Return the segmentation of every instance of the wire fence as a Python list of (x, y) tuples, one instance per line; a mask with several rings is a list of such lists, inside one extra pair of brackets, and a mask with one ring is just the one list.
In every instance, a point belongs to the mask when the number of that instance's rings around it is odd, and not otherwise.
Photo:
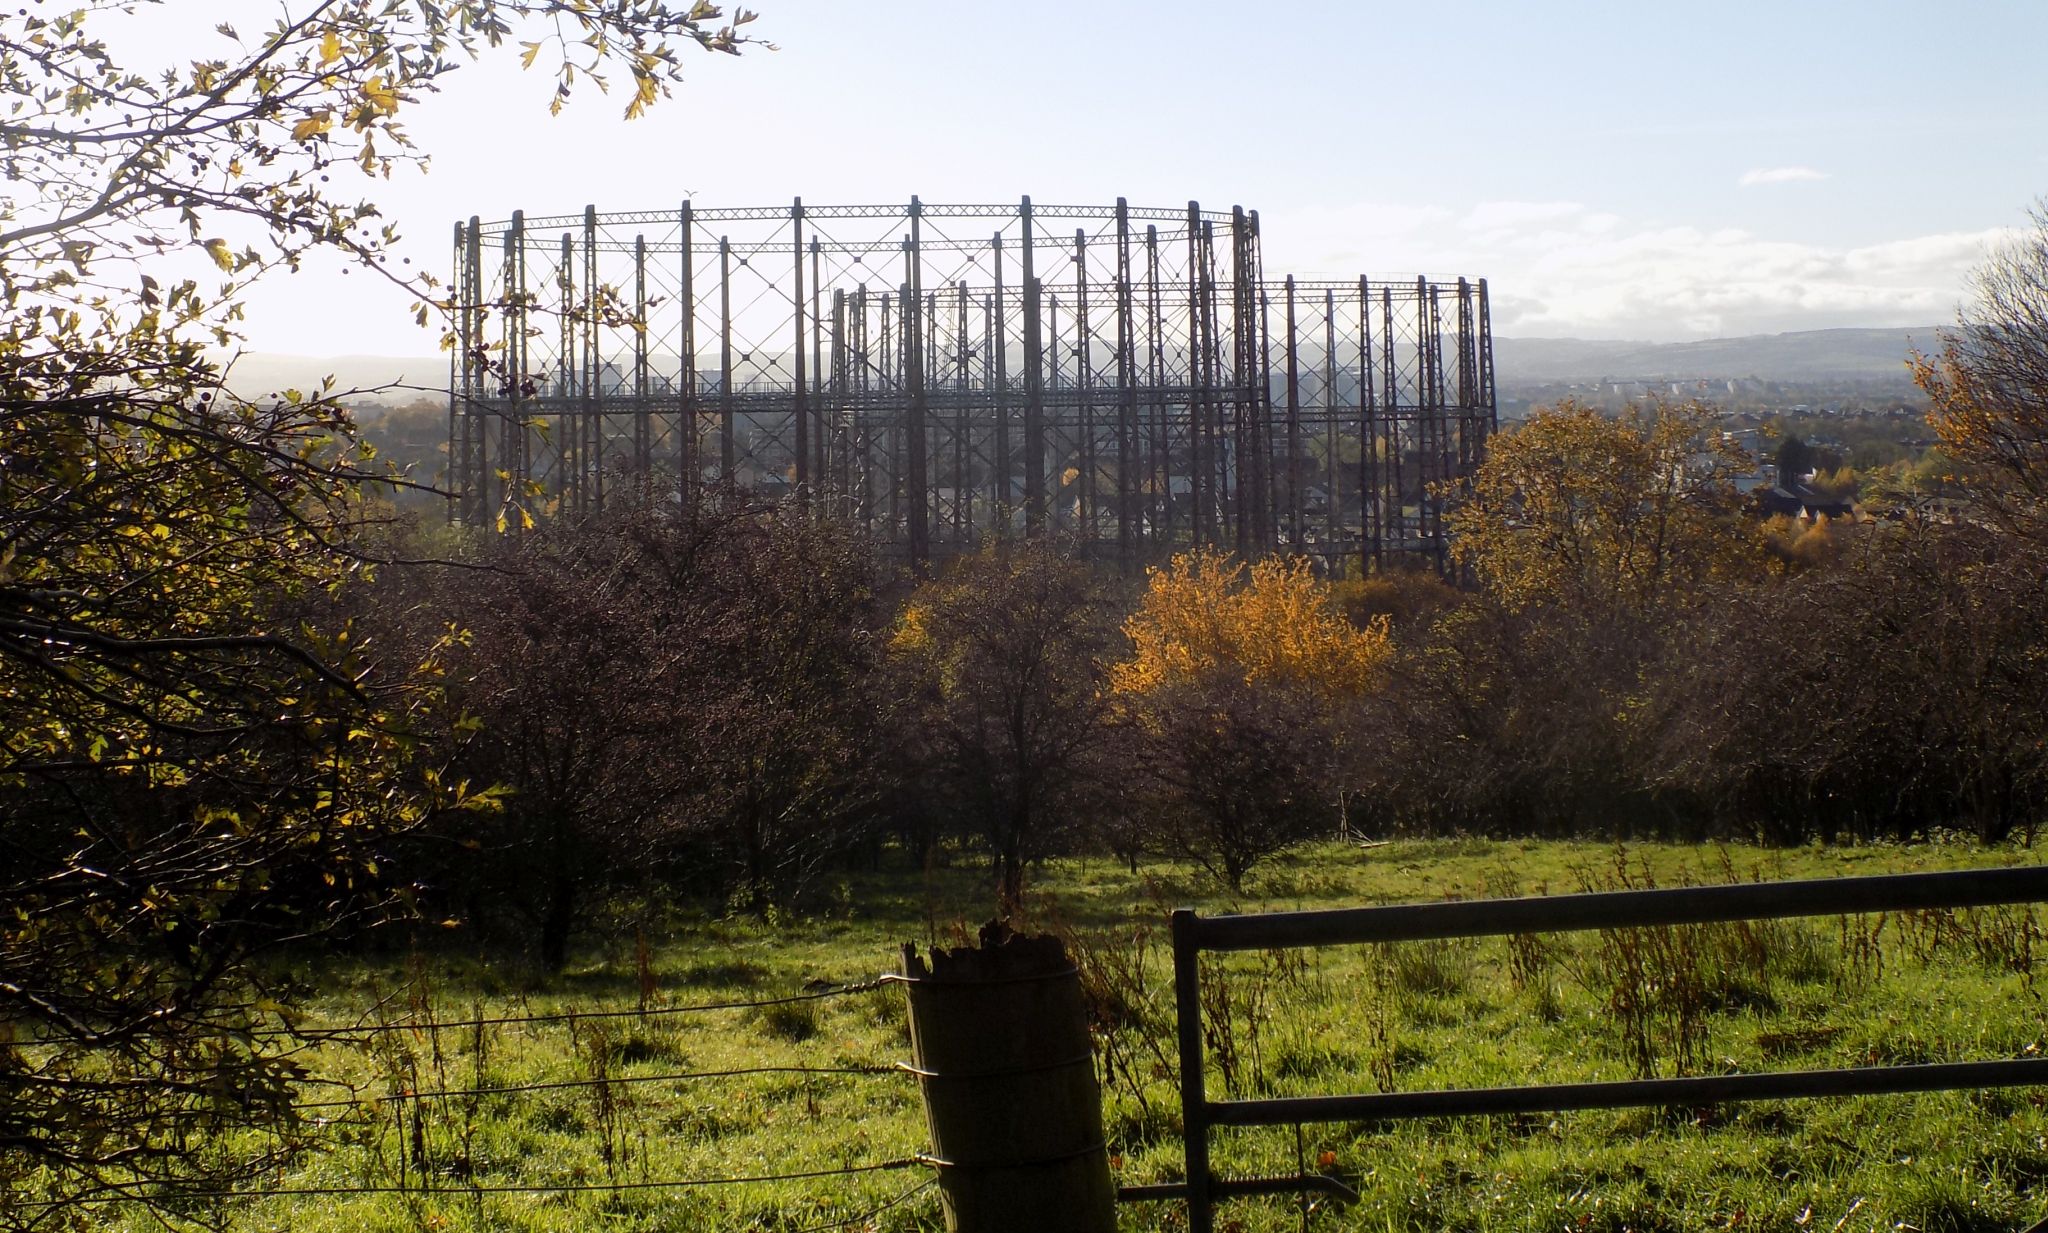
[[(107, 1181), (72, 1196), (14, 1203), (11, 1209), (41, 1226), (69, 1209), (85, 1212), (107, 1206), (147, 1205), (160, 1223), (175, 1219), (179, 1208), (196, 1204), (251, 1204), (269, 1201), (387, 1195), (453, 1200), (509, 1195), (568, 1195), (672, 1192), (843, 1179), (932, 1167), (930, 1157), (914, 1153), (816, 1168), (678, 1177), (610, 1177), (588, 1180), (493, 1182), (432, 1176), (423, 1109), (429, 1102), (467, 1102), (561, 1091), (595, 1090), (607, 1101), (615, 1091), (773, 1076), (813, 1079), (889, 1076), (913, 1077), (904, 1063), (768, 1064), (663, 1071), (651, 1074), (609, 1074), (609, 1062), (597, 1062), (599, 1073), (586, 1077), (425, 1087), (405, 1082), (403, 1071), (423, 1069), (414, 1042), (431, 1040), (431, 1061), (424, 1069), (445, 1072), (448, 1061), (440, 1042), (449, 1034), (465, 1034), (480, 1047), (485, 1029), (597, 1024), (621, 1020), (660, 1021), (716, 1012), (760, 1012), (874, 992), (889, 983), (884, 979), (814, 983), (799, 993), (683, 1005), (564, 1010), (440, 1019), (431, 1014), (431, 998), (412, 990), (410, 1012), (382, 1022), (230, 1029), (240, 1039), (287, 1040), (298, 1046), (365, 1045), (396, 1038), (401, 1053), (387, 1056), (390, 1073), (351, 1080), (307, 1072), (299, 1085), (339, 1087), (349, 1095), (291, 1102), (293, 1115), (399, 1107), (396, 1120), (315, 1117), (318, 1127), (397, 1131), (397, 1180), (266, 1186), (179, 1185), (162, 1179)], [(862, 1225), (918, 1199), (937, 1181), (928, 1177), (849, 1216), (802, 1226), (795, 1233), (820, 1233)], [(91, 1045), (83, 1037), (41, 1037), (16, 1046)], [(371, 1013), (396, 1008), (385, 997)], [(377, 1160), (390, 1165), (373, 1145)]]

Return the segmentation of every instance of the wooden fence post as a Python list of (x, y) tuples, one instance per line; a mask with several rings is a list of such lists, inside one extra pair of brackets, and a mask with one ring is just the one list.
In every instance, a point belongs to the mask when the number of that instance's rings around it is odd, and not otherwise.
[(1077, 969), (1056, 938), (1014, 936), (998, 925), (982, 930), (981, 946), (933, 951), (928, 965), (908, 943), (903, 948), (901, 979), (906, 987), (912, 1045), (949, 1230), (959, 1233), (1114, 1233), (1116, 1193), (1108, 1166), (1086, 1011)]

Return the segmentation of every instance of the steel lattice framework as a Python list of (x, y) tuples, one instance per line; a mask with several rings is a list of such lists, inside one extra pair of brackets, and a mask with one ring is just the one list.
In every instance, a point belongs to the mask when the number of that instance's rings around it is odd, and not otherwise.
[(904, 205), (770, 207), (524, 217), (455, 226), (456, 357), (451, 375), (449, 450), (453, 516), (485, 524), (524, 504), (590, 511), (621, 487), (650, 480), (746, 486), (864, 526), (920, 563), (1000, 534), (1056, 532), (1128, 567), (1194, 543), (1311, 553), (1333, 570), (1377, 567), (1399, 552), (1443, 557), (1442, 514), (1497, 424), (1486, 281), (1266, 281), (1256, 212), (1098, 205)]

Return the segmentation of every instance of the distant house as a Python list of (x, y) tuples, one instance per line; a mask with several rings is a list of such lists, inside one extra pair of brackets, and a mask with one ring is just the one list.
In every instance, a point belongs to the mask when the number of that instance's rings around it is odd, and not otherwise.
[(1786, 516), (1808, 521), (1849, 517), (1854, 514), (1854, 501), (1850, 498), (1841, 498), (1820, 493), (1803, 482), (1795, 482), (1789, 486), (1782, 483), (1755, 490), (1750, 497), (1758, 513), (1763, 517)]

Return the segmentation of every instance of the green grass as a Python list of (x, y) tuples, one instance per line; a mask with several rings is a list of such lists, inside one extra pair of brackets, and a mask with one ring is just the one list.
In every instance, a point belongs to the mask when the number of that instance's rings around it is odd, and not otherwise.
[[(2037, 1055), (2048, 1043), (2034, 958), (2040, 914), (1978, 912), (1950, 918), (1819, 920), (1636, 935), (1587, 934), (1211, 957), (1212, 1096), (1401, 1090)], [(2048, 1118), (2039, 1089), (1666, 1110), (1303, 1127), (1300, 1151), (1361, 1190), (1362, 1205), (1313, 1213), (1314, 1229), (2015, 1231), (2048, 1213)], [(797, 1172), (903, 1158), (927, 1147), (915, 1085), (906, 1075), (778, 1075), (558, 1089), (470, 1098), (365, 1102), (323, 1132), (330, 1149), (274, 1180), (287, 1188), (408, 1183), (411, 1193), (265, 1200), (237, 1216), (236, 1227), (365, 1233), (375, 1230), (804, 1229), (855, 1219), (928, 1179), (923, 1169), (754, 1185), (478, 1197), (465, 1186), (584, 1185)], [(1120, 1182), (1176, 1181), (1182, 1160), (1164, 912), (1187, 903), (1212, 913), (1583, 890), (1586, 886), (1869, 874), (2034, 860), (2032, 853), (1943, 845), (1767, 850), (1455, 840), (1306, 848), (1259, 869), (1247, 896), (1233, 902), (1185, 866), (1061, 861), (1038, 874), (1031, 922), (1080, 942), (1089, 983), (1112, 1013), (1098, 1038), (1108, 1132)], [(383, 1019), (420, 1025), (368, 1047), (323, 1046), (314, 1069), (379, 1094), (769, 1066), (887, 1066), (909, 1058), (902, 996), (890, 988), (766, 1009), (472, 1029), (426, 1023), (639, 1006), (644, 985), (630, 930), (551, 978), (517, 963), (445, 952), (321, 972), (318, 1022)], [(891, 969), (899, 942), (955, 944), (970, 934), (991, 900), (977, 868), (851, 876), (827, 898), (831, 911), (774, 925), (678, 916), (651, 950), (651, 1003), (658, 1008), (780, 997), (819, 981), (858, 981)], [(1215, 1167), (1226, 1176), (1293, 1171), (1297, 1136), (1287, 1129), (1216, 1131)], [(1301, 1227), (1290, 1199), (1228, 1203), (1218, 1226), (1247, 1233)], [(885, 1231), (941, 1228), (930, 1189), (849, 1227)], [(1185, 1227), (1176, 1204), (1125, 1207), (1126, 1229)]]

